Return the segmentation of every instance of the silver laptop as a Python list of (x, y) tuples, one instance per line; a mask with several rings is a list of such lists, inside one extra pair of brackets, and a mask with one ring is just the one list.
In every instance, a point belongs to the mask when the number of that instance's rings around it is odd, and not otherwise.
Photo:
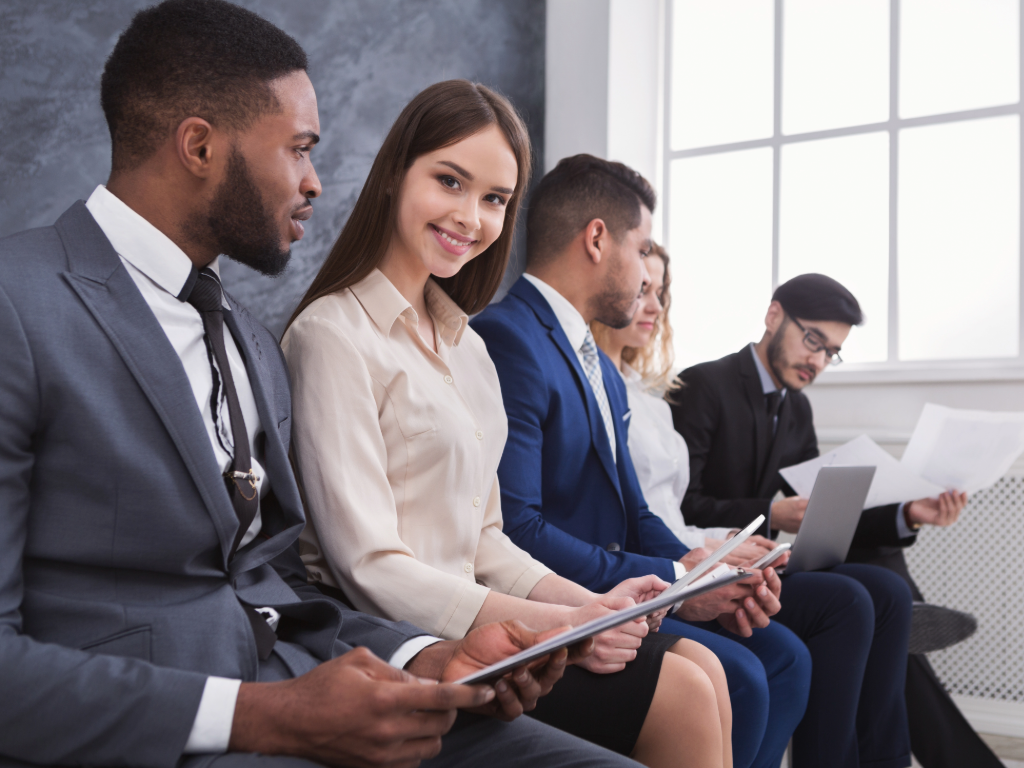
[(844, 466), (840, 467), (822, 467), (818, 472), (799, 531), (793, 545), (790, 559), (786, 567), (786, 574), (832, 567), (845, 561), (855, 532), (876, 470), (876, 466)]

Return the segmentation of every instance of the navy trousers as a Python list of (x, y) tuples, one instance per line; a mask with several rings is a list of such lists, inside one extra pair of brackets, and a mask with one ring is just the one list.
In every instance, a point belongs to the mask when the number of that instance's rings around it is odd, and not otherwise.
[(844, 564), (822, 572), (801, 573), (783, 576), (782, 609), (773, 619), (789, 628), (806, 644), (813, 662), (810, 692), (806, 714), (793, 735), (793, 768), (904, 768), (911, 765), (909, 735), (904, 690), (911, 610), (911, 593), (905, 582), (892, 572), (870, 565)]
[(710, 649), (720, 659), (727, 677), (733, 713), (732, 739), (734, 768), (778, 768), (790, 737), (804, 715), (811, 679), (811, 657), (805, 645), (788, 628), (774, 622), (764, 629), (755, 629), (753, 638), (744, 638), (730, 633), (715, 622), (691, 623), (669, 618), (662, 621), (662, 631), (691, 639)]

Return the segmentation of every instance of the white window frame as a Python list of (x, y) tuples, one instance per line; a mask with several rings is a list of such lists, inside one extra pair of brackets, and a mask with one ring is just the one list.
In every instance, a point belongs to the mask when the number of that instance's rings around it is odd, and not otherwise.
[[(874, 363), (846, 363), (829, 369), (815, 384), (896, 383), (947, 381), (1024, 380), (1024, 258), (1021, 263), (1019, 293), (1019, 350), (1016, 358), (921, 361), (902, 361), (897, 358), (899, 345), (897, 212), (899, 131), (907, 128), (951, 123), (1016, 114), (1021, 122), (1020, 183), (1024, 185), (1024, 107), (1020, 98), (1014, 104), (911, 118), (899, 118), (899, 40), (900, 0), (890, 0), (890, 73), (889, 118), (882, 122), (784, 136), (781, 129), (782, 89), (783, 26), (784, 0), (774, 0), (774, 107), (772, 136), (768, 138), (674, 151), (671, 145), (672, 83), (672, 28), (673, 0), (665, 0), (661, 44), (663, 52), (662, 167), (661, 211), (669, 211), (671, 192), (669, 180), (671, 163), (678, 159), (757, 148), (771, 147), (773, 154), (773, 180), (772, 291), (778, 286), (780, 166), (781, 148), (787, 144), (886, 131), (889, 137), (888, 360)], [(1024, 252), (1024, 193), (1022, 189), (1018, 248)], [(663, 237), (671, 248), (671, 222), (667, 213), (663, 218)], [(1020, 13), (1019, 39), (1024, 47), (1024, 13)], [(1024, 53), (1022, 49), (1020, 84), (1024, 89)]]

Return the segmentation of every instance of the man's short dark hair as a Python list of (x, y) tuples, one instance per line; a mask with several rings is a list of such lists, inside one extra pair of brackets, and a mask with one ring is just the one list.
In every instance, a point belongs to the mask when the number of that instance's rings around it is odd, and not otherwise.
[(606, 161), (588, 154), (579, 154), (561, 160), (538, 184), (531, 196), (527, 217), (527, 264), (532, 265), (544, 263), (559, 253), (595, 218), (602, 219), (616, 239), (621, 240), (627, 231), (636, 228), (641, 223), (641, 203), (653, 213), (656, 203), (656, 193), (649, 183), (637, 172), (622, 163)]
[(101, 102), (111, 134), (113, 171), (129, 170), (149, 158), (183, 119), (194, 116), (203, 118), (216, 127), (231, 130), (244, 130), (263, 114), (280, 109), (269, 83), (274, 79), (307, 68), (307, 55), (294, 39), (259, 15), (222, 0), (169, 0), (138, 12), (120, 37), (106, 63), (101, 82)]
[(779, 286), (773, 294), (772, 300), (779, 302), (790, 317), (814, 321), (831, 321), (860, 326), (864, 319), (859, 303), (850, 291), (837, 281), (825, 275), (814, 273), (809, 273), (795, 277)]

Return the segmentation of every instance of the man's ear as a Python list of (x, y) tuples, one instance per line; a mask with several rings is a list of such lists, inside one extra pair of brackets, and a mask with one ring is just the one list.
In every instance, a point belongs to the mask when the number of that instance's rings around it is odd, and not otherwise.
[(769, 306), (765, 319), (765, 324), (767, 333), (774, 335), (785, 319), (785, 313), (781, 305), (778, 301), (772, 301)]
[(610, 233), (604, 221), (598, 217), (588, 223), (583, 232), (583, 243), (587, 254), (594, 264), (600, 264), (603, 257), (608, 251), (608, 241), (610, 237)]
[(189, 172), (200, 178), (209, 178), (214, 160), (214, 130), (210, 123), (200, 117), (190, 117), (182, 121), (175, 133), (175, 146), (179, 160)]

